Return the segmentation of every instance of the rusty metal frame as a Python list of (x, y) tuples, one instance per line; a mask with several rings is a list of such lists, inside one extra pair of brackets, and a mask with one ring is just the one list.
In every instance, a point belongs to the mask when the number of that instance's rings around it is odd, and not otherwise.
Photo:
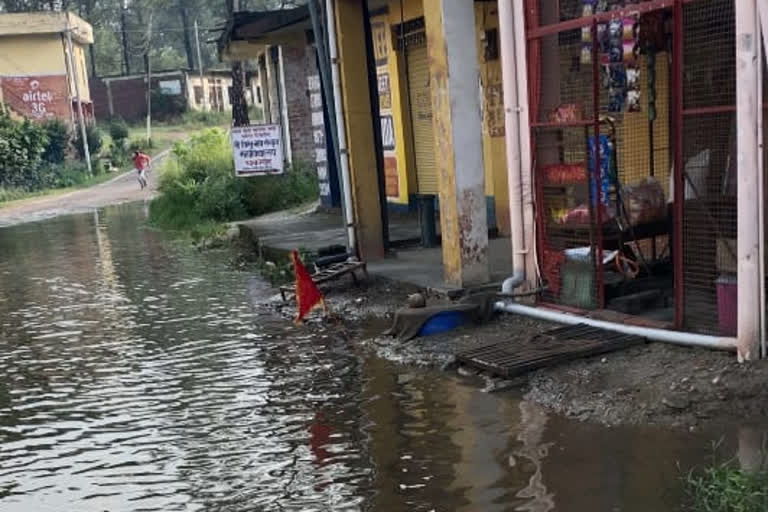
[[(603, 248), (601, 198), (599, 139), (600, 133), (599, 108), (600, 90), (595, 84), (599, 84), (599, 47), (597, 43), (597, 25), (615, 18), (672, 8), (673, 14), (672, 78), (671, 83), (672, 92), (673, 160), (674, 164), (673, 241), (674, 297), (674, 328), (681, 329), (684, 325), (685, 308), (684, 279), (684, 154), (683, 150), (684, 138), (683, 128), (685, 116), (730, 112), (735, 111), (735, 106), (729, 105), (685, 109), (683, 85), (684, 61), (684, 20), (683, 6), (700, 0), (648, 0), (616, 10), (577, 18), (557, 23), (530, 28), (526, 32), (526, 40), (533, 40), (567, 31), (591, 26), (593, 46), (593, 118), (566, 124), (534, 121), (530, 125), (532, 133), (538, 128), (546, 128), (564, 126), (593, 128), (596, 146), (594, 179), (598, 180), (595, 186), (597, 210), (594, 216), (593, 245), (596, 249), (593, 259), (595, 265), (599, 308), (605, 308), (604, 275), (600, 263)], [(546, 239), (546, 223), (544, 219), (543, 209), (539, 207), (536, 212), (537, 228), (537, 242), (541, 255)], [(534, 185), (539, 205), (542, 196), (538, 179)], [(549, 307), (565, 310), (563, 306), (547, 303)]]
[[(642, 14), (653, 11), (670, 8), (674, 7), (678, 0), (648, 0), (625, 8), (572, 19), (558, 23), (542, 26), (529, 30), (527, 34), (527, 39), (535, 39), (565, 31), (585, 27), (590, 25), (595, 21), (599, 23), (607, 22), (616, 17), (623, 17), (638, 14)], [(682, 0), (682, 3), (690, 3), (699, 0)]]
[(683, 87), (684, 54), (683, 47), (683, 0), (675, 0), (673, 12), (673, 55), (672, 59), (673, 77), (673, 124), (674, 140), (673, 144), (674, 158), (673, 238), (674, 306), (674, 324), (677, 329), (683, 329), (685, 312), (684, 303), (685, 298), (684, 287), (684, 179), (683, 146), (684, 142), (683, 123), (684, 108)]

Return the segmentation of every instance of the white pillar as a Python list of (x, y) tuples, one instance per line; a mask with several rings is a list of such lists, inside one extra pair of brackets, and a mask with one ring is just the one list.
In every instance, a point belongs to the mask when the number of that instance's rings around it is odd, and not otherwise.
[(740, 0), (735, 2), (736, 16), (736, 80), (739, 85), (737, 89), (737, 154), (738, 170), (737, 195), (738, 319), (737, 339), (739, 360), (751, 360), (759, 358), (760, 312), (760, 287), (765, 285), (759, 281), (759, 251), (760, 227), (758, 196), (758, 139), (757, 134), (758, 84), (757, 79), (758, 53), (757, 46), (759, 42), (756, 28), (757, 12), (755, 0)]

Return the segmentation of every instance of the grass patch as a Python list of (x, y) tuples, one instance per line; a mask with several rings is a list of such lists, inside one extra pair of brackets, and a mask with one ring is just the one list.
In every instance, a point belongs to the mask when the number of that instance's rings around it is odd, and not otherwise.
[(0, 187), (0, 208), (6, 207), (18, 202), (44, 196), (59, 195), (104, 183), (114, 178), (120, 174), (116, 173), (103, 173), (88, 177), (84, 170), (80, 171), (70, 165), (69, 168), (64, 170), (60, 179), (59, 186), (52, 188), (47, 188), (39, 190), (27, 190), (22, 188), (6, 187)]
[(685, 487), (689, 500), (689, 510), (699, 512), (763, 512), (768, 510), (768, 471), (761, 470), (753, 472), (743, 470), (735, 458), (723, 459), (718, 456), (719, 443), (713, 446), (713, 453), (711, 461), (708, 466), (692, 469), (684, 478)]

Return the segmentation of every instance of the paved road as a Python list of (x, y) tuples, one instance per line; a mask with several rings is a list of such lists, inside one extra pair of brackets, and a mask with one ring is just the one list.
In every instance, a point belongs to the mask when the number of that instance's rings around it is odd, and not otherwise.
[[(88, 188), (59, 195), (46, 196), (12, 203), (4, 207), (0, 206), (0, 227), (32, 222), (67, 214), (78, 213), (86, 213), (106, 206), (129, 202), (151, 199), (156, 192), (157, 180), (157, 171), (150, 173), (148, 189), (140, 190), (135, 171), (131, 171), (120, 175), (105, 183)], [(167, 156), (168, 150), (156, 156), (153, 162), (153, 168), (158, 170), (158, 164)]]

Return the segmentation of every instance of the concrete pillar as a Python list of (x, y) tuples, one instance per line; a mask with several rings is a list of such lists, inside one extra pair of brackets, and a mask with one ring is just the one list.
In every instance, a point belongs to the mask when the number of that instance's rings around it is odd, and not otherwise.
[(374, 138), (371, 101), (369, 93), (364, 29), (362, 7), (360, 0), (336, 0), (336, 23), (343, 105), (350, 165), (350, 179), (352, 187), (353, 202), (357, 243), (361, 258), (368, 261), (384, 258), (384, 243)]
[(488, 254), (488, 233), (479, 90), (479, 77), (473, 3), (465, 0), (423, 0), (430, 66), (430, 80), (437, 161), (439, 168), (441, 227), (444, 275), (447, 284), (463, 287), (486, 283), (489, 279)]

